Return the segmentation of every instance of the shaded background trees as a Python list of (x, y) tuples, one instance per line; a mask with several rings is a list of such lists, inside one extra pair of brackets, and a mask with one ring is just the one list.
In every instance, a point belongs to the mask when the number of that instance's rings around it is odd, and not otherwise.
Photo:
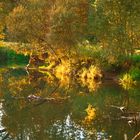
[(136, 0), (133, 1), (129, 0), (126, 1), (122, 0), (113, 1), (103, 0), (96, 0), (93, 5), (94, 9), (94, 14), (93, 29), (94, 33), (100, 42), (103, 47), (105, 51), (105, 55), (110, 56), (114, 56), (114, 60), (115, 58), (117, 59), (123, 56), (126, 56), (134, 53), (135, 48), (139, 48), (139, 41), (138, 39), (140, 27), (139, 24), (140, 19), (139, 14), (138, 16), (139, 10), (140, 2)]

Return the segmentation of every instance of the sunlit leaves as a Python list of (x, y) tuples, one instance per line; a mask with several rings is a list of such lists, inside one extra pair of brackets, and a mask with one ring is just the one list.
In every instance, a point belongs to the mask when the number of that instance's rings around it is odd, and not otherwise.
[(127, 73), (125, 74), (124, 74), (122, 78), (121, 77), (119, 82), (122, 87), (126, 90), (132, 89), (136, 84), (136, 81), (134, 81), (131, 75)]
[(97, 67), (95, 66), (91, 66), (88, 68), (84, 68), (80, 71), (78, 75), (79, 75), (79, 81), (81, 82), (83, 86), (87, 86), (88, 87), (90, 91), (94, 91), (98, 89), (101, 83), (100, 80), (102, 76), (101, 70)]
[(60, 80), (60, 85), (64, 87), (69, 87), (71, 77), (70, 76), (70, 75), (72, 71), (71, 66), (68, 60), (64, 61), (61, 65), (60, 63), (57, 67), (56, 65), (55, 72), (54, 73), (56, 77)]
[(0, 34), (0, 40), (2, 40), (6, 37), (5, 36), (4, 34)]
[(90, 104), (89, 104), (85, 111), (86, 111), (87, 115), (84, 120), (83, 122), (85, 125), (89, 125), (93, 122), (96, 117), (96, 109)]

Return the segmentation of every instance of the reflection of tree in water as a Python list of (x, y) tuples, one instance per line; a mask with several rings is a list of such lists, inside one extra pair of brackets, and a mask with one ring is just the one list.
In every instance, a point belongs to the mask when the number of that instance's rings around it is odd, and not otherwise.
[(59, 139), (69, 140), (70, 139), (75, 139), (79, 140), (90, 139), (95, 140), (100, 137), (100, 139), (104, 139), (109, 137), (108, 136), (107, 133), (102, 131), (98, 132), (96, 129), (97, 128), (91, 127), (93, 128), (88, 129), (85, 127), (83, 127), (83, 126), (76, 122), (72, 119), (71, 115), (67, 115), (63, 121), (59, 120), (55, 122), (47, 132), (48, 133), (50, 138)]
[[(6, 128), (9, 133), (13, 138), (18, 137), (23, 139), (27, 139), (27, 137), (34, 140), (39, 139), (43, 139), (47, 138), (47, 134), (45, 132), (48, 128), (51, 125), (57, 120), (63, 120), (65, 115), (66, 115), (68, 110), (69, 106), (61, 106), (50, 104), (45, 104), (42, 106), (30, 106), (21, 110), (20, 111), (15, 108), (17, 107), (13, 105), (10, 108), (8, 104), (4, 104), (3, 107), (5, 112), (2, 118), (2, 123)], [(53, 111), (54, 109), (55, 107), (55, 111)], [(63, 115), (62, 113), (63, 111)]]
[[(18, 75), (18, 71), (9, 70), (9, 71), (1, 73), (1, 82), (0, 87), (2, 95), (0, 100), (4, 99), (2, 106), (3, 112), (2, 121), (2, 125), (6, 130), (4, 137), (8, 132), (10, 137), (17, 139), (29, 139), (33, 140), (54, 139), (68, 139), (69, 137), (73, 138), (82, 139), (94, 139), (98, 137), (106, 138), (110, 139), (110, 134), (114, 138), (116, 137), (122, 140), (123, 134), (131, 131), (130, 138), (135, 135), (136, 132), (134, 126), (130, 127), (126, 120), (119, 120), (122, 114), (122, 113), (118, 108), (124, 105), (131, 111), (134, 109), (136, 111), (140, 107), (139, 100), (136, 101), (135, 96), (131, 97), (123, 96), (124, 95), (118, 87), (112, 85), (104, 86), (93, 94), (83, 93), (82, 96), (78, 94), (81, 90), (84, 91), (80, 87), (75, 85), (69, 90), (71, 98), (70, 102), (65, 102), (61, 103), (53, 102), (46, 103), (39, 105), (39, 101), (29, 102), (27, 98), (30, 94), (43, 97), (53, 97), (64, 96), (63, 92), (66, 91), (61, 88), (57, 90), (59, 81), (54, 81), (53, 83), (46, 81), (49, 80), (46, 75), (45, 78), (42, 74), (35, 72), (30, 72), (30, 76), (23, 72)], [(90, 104), (96, 107), (96, 116), (95, 120), (91, 122), (88, 126), (83, 124), (82, 122), (86, 116), (85, 111), (88, 105)], [(113, 104), (117, 108), (111, 107)], [(134, 102), (135, 106), (131, 106)], [(121, 131), (115, 131), (121, 129)], [(51, 92), (54, 91), (54, 93)]]
[[(44, 131), (48, 125), (57, 119), (62, 119), (63, 115), (59, 112), (66, 112), (64, 107), (64, 109), (63, 110), (63, 106), (59, 105), (59, 106), (51, 104), (52, 105), (47, 105), (44, 109), (43, 107), (39, 108), (33, 104), (31, 104), (26, 100), (29, 95), (32, 94), (38, 96), (47, 96), (47, 93), (49, 93), (54, 90), (54, 85), (47, 85), (46, 80), (46, 79), (41, 77), (39, 74), (31, 75), (28, 77), (26, 75), (14, 76), (10, 73), (12, 72), (10, 70), (7, 76), (6, 73), (2, 73), (1, 76), (4, 80), (1, 81), (1, 87), (3, 94), (4, 92), (3, 97), (5, 100), (3, 103), (3, 107), (4, 113), (2, 117), (2, 123), (5, 128), (6, 126), (6, 131), (9, 132), (12, 137), (22, 137), (24, 140), (24, 137), (31, 137), (33, 140), (35, 136), (38, 140), (39, 139), (46, 136), (41, 134), (42, 132), (44, 135)], [(58, 110), (58, 112), (55, 110), (53, 113), (54, 108)]]
[(13, 70), (9, 70), (7, 75), (6, 71), (5, 73), (2, 73), (1, 78), (2, 76), (4, 80), (1, 83), (3, 91), (4, 91), (9, 94), (15, 97), (26, 97), (31, 94), (35, 94), (39, 96), (46, 96), (53, 90), (55, 86), (59, 86), (55, 84), (55, 81), (52, 85), (47, 83), (49, 78), (43, 77), (43, 74), (40, 73), (35, 71), (31, 71), (30, 75), (27, 76), (26, 71), (23, 71), (26, 73), (21, 73), (18, 75), (14, 75), (13, 72), (14, 74)]
[[(10, 107), (7, 101), (3, 104), (3, 108), (5, 112), (2, 118), (2, 122), (3, 126), (5, 126), (7, 130), (13, 138), (15, 137), (21, 139), (25, 139), (29, 138), (34, 140), (35, 139), (47, 139), (48, 135), (47, 132), (55, 122), (59, 121), (63, 122), (63, 121), (65, 117), (68, 113), (69, 107), (68, 105), (59, 105), (49, 104), (41, 106), (34, 107), (28, 106), (30, 107), (19, 110), (17, 108), (17, 104), (14, 104), (15, 100), (12, 102)], [(54, 109), (55, 107), (55, 111)]]
[(96, 81), (89, 79), (86, 80), (84, 79), (81, 80), (83, 86), (86, 86), (89, 90), (90, 91), (95, 91), (100, 87), (101, 83), (101, 81)]
[[(62, 123), (62, 129), (60, 134), (59, 135), (60, 137), (63, 132), (63, 138), (68, 138), (68, 134), (66, 137), (65, 134), (65, 127), (68, 127), (64, 125), (63, 124), (68, 123), (68, 121), (69, 117), (65, 117), (69, 114), (71, 104), (59, 104), (59, 106), (54, 104), (43, 104), (40, 106), (34, 106), (34, 104), (27, 103), (29, 102), (24, 99), (29, 96), (27, 95), (33, 94), (39, 96), (44, 96), (48, 93), (54, 89), (54, 85), (47, 85), (46, 82), (46, 78), (42, 77), (40, 76), (42, 75), (33, 74), (28, 77), (26, 75), (16, 76), (12, 76), (9, 71), (8, 79), (3, 79), (5, 80), (1, 83), (4, 85), (3, 90), (5, 93), (4, 97), (5, 101), (3, 104), (3, 107), (4, 113), (2, 117), (2, 123), (6, 130), (13, 138), (26, 139), (27, 139), (28, 136), (30, 139), (46, 139), (51, 137), (55, 138), (55, 134), (50, 134), (52, 133), (52, 129), (56, 123)], [(72, 123), (72, 127), (70, 128), (73, 134), (71, 135), (75, 136), (75, 132), (74, 132), (76, 129), (76, 136), (79, 137), (80, 125), (79, 123), (77, 127), (77, 119), (75, 123), (73, 120), (69, 120), (74, 123)], [(23, 96), (24, 98), (18, 98)], [(83, 133), (89, 133), (83, 130), (84, 131), (86, 132)], [(20, 99), (17, 100), (16, 98)]]
[(2, 103), (0, 103), (0, 139), (4, 140), (5, 139), (9, 138), (9, 134), (5, 128), (3, 127), (2, 126), (1, 119), (2, 121), (3, 112)]
[[(66, 140), (71, 138), (72, 139), (76, 138), (79, 139), (86, 139), (84, 138), (93, 139), (99, 137), (103, 138), (107, 138), (108, 136), (106, 132), (104, 131), (97, 131), (96, 128), (92, 127), (90, 129), (82, 126), (78, 121), (74, 120), (73, 119), (69, 113), (68, 111), (67, 113), (68, 107), (64, 108), (58, 107), (59, 112), (52, 112), (52, 104), (51, 106), (41, 109), (43, 107), (36, 109), (37, 108), (33, 108), (30, 110), (26, 111), (22, 111), (15, 113), (11, 114), (7, 114), (3, 116), (3, 124), (7, 129), (7, 130), (12, 138), (13, 139), (28, 139), (28, 138), (32, 140), (49, 139), (53, 139), (55, 140), (60, 139), (64, 139)], [(64, 112), (63, 113), (63, 114), (60, 113)]]

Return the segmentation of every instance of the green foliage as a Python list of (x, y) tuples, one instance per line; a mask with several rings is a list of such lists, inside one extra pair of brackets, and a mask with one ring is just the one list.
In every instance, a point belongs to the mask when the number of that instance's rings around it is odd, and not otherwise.
[(131, 60), (135, 63), (140, 62), (140, 55), (134, 54), (135, 55), (131, 56)]
[(140, 68), (136, 67), (132, 67), (129, 72), (133, 79), (138, 80), (140, 80)]
[(100, 58), (101, 54), (99, 53), (101, 53), (101, 49), (100, 45), (96, 44), (97, 45), (93, 44), (90, 44), (88, 40), (85, 41), (78, 45), (77, 46), (76, 48), (79, 55), (87, 57), (96, 58)]
[(24, 65), (28, 64), (29, 58), (28, 56), (24, 56), (23, 54), (15, 54), (17, 53), (12, 50), (10, 50), (4, 47), (1, 47), (0, 50), (0, 56), (1, 54), (0, 61), (0, 66), (4, 66), (9, 65), (7, 66), (12, 65), (16, 65), (16, 64), (20, 65)]
[(93, 27), (92, 31), (99, 41), (103, 47), (103, 48), (106, 52), (106, 57), (112, 56), (117, 59), (121, 57), (122, 56), (127, 56), (133, 53), (135, 47), (139, 47), (139, 39), (138, 39), (140, 27), (138, 21), (139, 17), (138, 12), (139, 14), (139, 10), (140, 2), (137, 0), (133, 1), (127, 0), (116, 0), (112, 1), (104, 0), (96, 0), (93, 5), (94, 9), (94, 16)]
[(17, 0), (15, 1), (7, 0), (4, 2), (0, 2), (2, 3), (1, 10), (3, 10), (2, 18), (2, 26), (4, 25), (6, 36), (7, 41), (18, 42), (26, 45), (24, 46), (13, 46), (9, 47), (19, 53), (21, 49), (23, 53), (33, 54), (42, 53), (49, 51), (54, 55), (58, 55), (54, 53), (59, 49), (65, 49), (65, 56), (69, 52), (74, 50), (80, 54), (80, 57), (92, 58), (96, 63), (103, 63), (103, 65), (119, 65), (124, 59), (129, 57), (140, 47), (139, 34), (140, 33), (139, 16), (140, 11), (139, 8), (140, 4), (139, 0), (132, 1), (130, 0), (89, 0), (91, 1), (83, 0), (59, 0), (55, 1), (49, 0)]

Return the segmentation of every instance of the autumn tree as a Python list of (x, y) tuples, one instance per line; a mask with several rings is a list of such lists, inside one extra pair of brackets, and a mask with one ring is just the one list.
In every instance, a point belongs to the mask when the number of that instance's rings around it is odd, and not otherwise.
[(96, 0), (93, 5), (94, 11), (93, 29), (92, 30), (94, 35), (95, 35), (102, 46), (104, 51), (103, 55), (104, 57), (109, 59), (111, 63), (115, 63), (116, 59), (122, 58), (122, 56), (127, 56), (133, 53), (136, 47), (140, 47), (139, 41), (138, 39), (140, 35), (139, 33), (140, 29), (139, 22), (139, 10), (140, 4), (139, 0), (133, 0), (135, 1), (129, 0), (112, 0), (114, 1), (108, 0)]
[(47, 51), (51, 52), (54, 56), (55, 55), (57, 54), (55, 53), (57, 49), (63, 49), (63, 50), (66, 54), (71, 48), (73, 46), (84, 39), (86, 35), (86, 31), (88, 22), (89, 2), (86, 0), (46, 0), (30, 0), (26, 1), (22, 1), (18, 2), (17, 6), (10, 12), (7, 18), (6, 23), (7, 30), (8, 36), (9, 41), (27, 44), (23, 46), (20, 46), (22, 45), (16, 47), (16, 45), (10, 46), (13, 49), (18, 52), (27, 53), (31, 55), (36, 54), (41, 54)]
[(66, 48), (64, 47), (72, 46), (80, 40), (82, 40), (85, 35), (86, 25), (87, 25), (88, 9), (88, 2), (85, 0), (76, 1), (72, 0), (64, 0), (66, 1), (60, 0), (56, 1), (56, 0), (52, 1), (52, 0), (45, 1), (45, 0), (42, 1), (38, 0), (30, 0), (25, 3), (20, 4), (16, 7), (13, 10), (9, 15), (7, 19), (7, 25), (9, 36), (12, 42), (13, 41), (28, 43), (33, 44), (31, 43), (39, 44), (39, 48), (38, 45), (31, 47), (32, 51), (38, 52), (39, 51), (46, 51), (51, 46), (61, 48), (61, 47)]

